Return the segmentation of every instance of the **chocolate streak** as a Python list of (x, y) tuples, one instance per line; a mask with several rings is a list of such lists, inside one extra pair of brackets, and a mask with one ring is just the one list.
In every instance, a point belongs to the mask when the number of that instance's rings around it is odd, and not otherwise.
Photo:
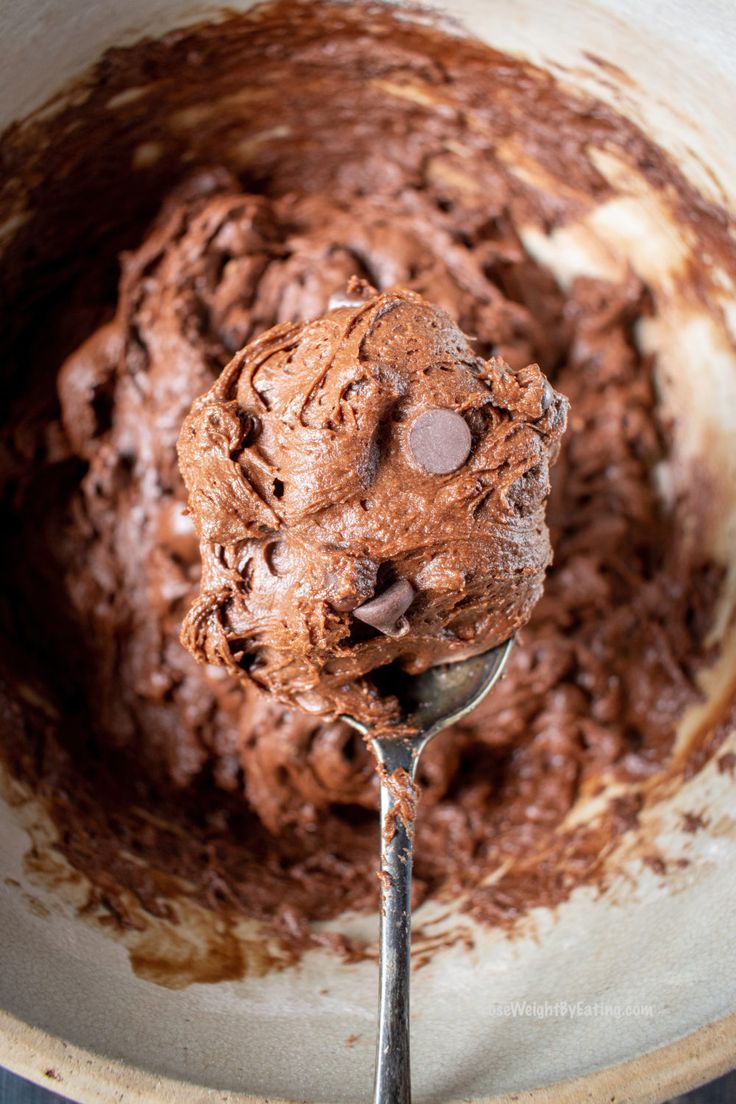
[[(530, 906), (561, 901), (577, 883), (597, 879), (611, 839), (637, 822), (640, 783), (666, 767), (676, 722), (691, 701), (721, 571), (679, 544), (680, 513), (663, 514), (653, 487), (652, 469), (667, 454), (668, 434), (658, 418), (650, 368), (632, 339), (636, 320), (658, 309), (656, 299), (634, 276), (619, 284), (577, 277), (566, 291), (523, 249), (519, 226), (551, 230), (613, 194), (589, 155), (594, 148), (620, 149), (697, 229), (705, 255), (732, 256), (724, 214), (706, 206), (639, 130), (601, 105), (577, 99), (536, 69), (374, 6), (286, 3), (108, 53), (58, 116), (15, 127), (5, 136), (2, 212), (19, 226), (3, 258), (2, 289), (10, 305), (3, 329), (11, 345), (4, 386), (12, 407), (3, 442), (2, 630), (8, 649), (2, 707), (5, 753), (13, 769), (47, 800), (67, 859), (90, 877), (113, 924), (132, 923), (117, 887), (129, 887), (150, 915), (165, 915), (173, 887), (212, 908), (263, 919), (294, 949), (317, 941), (309, 922), (375, 906), (376, 776), (360, 738), (263, 699), (194, 662), (177, 641), (182, 618), (197, 589), (200, 568), (173, 447), (185, 412), (240, 347), (271, 325), (319, 316), (335, 290), (356, 274), (380, 289), (400, 283), (440, 305), (474, 341), (479, 356), (500, 355), (514, 368), (536, 361), (571, 402), (572, 420), (554, 476), (549, 514), (555, 558), (544, 595), (491, 702), (433, 744), (421, 766), (416, 868), (416, 897), (462, 894), (478, 919), (512, 920)], [(555, 832), (579, 797), (600, 787), (603, 775), (628, 782), (631, 789), (593, 827)], [(691, 269), (692, 296), (707, 296), (707, 270)], [(175, 184), (162, 214), (146, 233), (143, 228)], [(490, 886), (480, 882), (503, 862), (507, 871)]]

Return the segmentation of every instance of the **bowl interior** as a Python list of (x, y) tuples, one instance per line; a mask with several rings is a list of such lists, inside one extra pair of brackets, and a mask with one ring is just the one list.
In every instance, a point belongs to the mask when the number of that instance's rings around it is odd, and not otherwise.
[[(728, 966), (736, 961), (736, 835), (730, 775), (712, 760), (644, 815), (639, 828), (610, 855), (611, 880), (605, 895), (581, 888), (557, 910), (534, 910), (512, 934), (489, 930), (432, 903), (422, 906), (416, 922), (449, 938), (413, 979), (413, 1061), (416, 1100), (482, 1099), (548, 1086), (637, 1058), (734, 1012)], [(250, 971), (243, 980), (166, 988), (133, 972), (126, 942), (114, 941), (76, 915), (86, 887), (53, 852), (53, 829), (30, 795), (7, 779), (0, 808), (0, 926), (6, 937), (0, 1006), (15, 1018), (96, 1055), (120, 1060), (138, 1069), (207, 1088), (247, 1092), (259, 1098), (347, 1102), (363, 1100), (372, 1076), (376, 986), (375, 961), (342, 964), (328, 951), (311, 951), (297, 968), (266, 972), (258, 966), (260, 933), (245, 923), (235, 936), (248, 949)], [(647, 187), (614, 151), (600, 150), (599, 167), (617, 196), (565, 234), (542, 235), (530, 229), (524, 244), (565, 281), (577, 273), (604, 274), (626, 262), (662, 293), (657, 317), (642, 325), (638, 340), (656, 353), (662, 402), (673, 412), (677, 459), (702, 471), (706, 496), (697, 536), (724, 567), (725, 583), (713, 641), (719, 657), (701, 679), (705, 700), (685, 713), (678, 740), (682, 754), (727, 703), (736, 682), (736, 639), (730, 629), (736, 588), (736, 366), (732, 275), (722, 272), (722, 318), (681, 294), (671, 276), (682, 250), (695, 249)], [(708, 199), (731, 203), (736, 175), (736, 143), (731, 138), (736, 58), (726, 56), (724, 26), (736, 31), (736, 16), (728, 3), (673, 3), (656, 29), (634, 0), (549, 5), (531, 0), (452, 0), (441, 11), (495, 46), (523, 56), (640, 120)], [(124, 6), (103, 0), (81, 7), (53, 0), (41, 9), (22, 7), (0, 14), (0, 39), (7, 54), (6, 122), (25, 115), (110, 45), (165, 30), (202, 16), (181, 0), (132, 0)], [(182, 960), (182, 978), (198, 981), (191, 939), (183, 943), (174, 924), (157, 932)], [(187, 931), (200, 933), (203, 956), (227, 941), (193, 905)], [(353, 916), (331, 926), (363, 936), (376, 930), (377, 916)], [(667, 854), (666, 880), (644, 860), (647, 842)], [(694, 834), (683, 828), (683, 814), (707, 809), (708, 827)], [(663, 494), (677, 496), (679, 467), (661, 471)], [(28, 860), (30, 840), (48, 867), (41, 883)], [(199, 1087), (180, 1099), (204, 1099)], [(733, 732), (722, 749), (736, 746)]]

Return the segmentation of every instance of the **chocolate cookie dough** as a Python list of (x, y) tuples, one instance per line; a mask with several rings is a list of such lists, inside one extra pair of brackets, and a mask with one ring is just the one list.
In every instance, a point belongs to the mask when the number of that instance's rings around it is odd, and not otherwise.
[(221, 665), (284, 702), (316, 714), (349, 714), (370, 727), (395, 731), (401, 716), (397, 700), (380, 694), (370, 674), (393, 663), (412, 673), (483, 652), (508, 639), (529, 617), (541, 591), (551, 552), (544, 516), (550, 461), (557, 453), (568, 408), (535, 364), (513, 371), (501, 358), (478, 358), (451, 317), (414, 293), (397, 287), (379, 294), (365, 286), (363, 302), (335, 308), (322, 318), (305, 323), (282, 323), (238, 352), (210, 390), (196, 400), (179, 436), (178, 454), (202, 556), (200, 595), (185, 619), (181, 640), (198, 660)]
[[(3, 751), (14, 772), (45, 798), (58, 830), (57, 848), (92, 880), (88, 913), (125, 928), (168, 914), (170, 897), (180, 894), (234, 918), (256, 917), (296, 950), (328, 940), (320, 922), (348, 910), (376, 908), (377, 775), (366, 744), (346, 727), (272, 701), (218, 666), (197, 664), (178, 639), (201, 582), (198, 543), (175, 458), (183, 418), (238, 352), (272, 327), (321, 317), (353, 275), (381, 291), (404, 286), (448, 313), (481, 359), (502, 358), (516, 374), (534, 361), (572, 404), (547, 511), (555, 555), (543, 594), (491, 700), (430, 746), (420, 765), (416, 899), (451, 897), (481, 920), (512, 922), (530, 907), (561, 900), (580, 883), (597, 881), (605, 857), (668, 765), (678, 719), (699, 697), (696, 673), (713, 654), (708, 638), (723, 572), (691, 535), (704, 484), (681, 466), (677, 497), (667, 505), (657, 492), (672, 449), (672, 424), (659, 407), (651, 354), (640, 351), (635, 335), (662, 308), (661, 290), (626, 270), (590, 276), (571, 263), (561, 282), (533, 253), (532, 244), (583, 230), (600, 205), (619, 198), (597, 155), (616, 153), (670, 212), (691, 227), (699, 249), (680, 273), (694, 304), (708, 291), (713, 258), (734, 253), (725, 213), (707, 206), (643, 132), (601, 103), (579, 99), (538, 69), (384, 6), (285, 2), (109, 52), (62, 113), (6, 135), (0, 213), (15, 231), (0, 270), (8, 402), (0, 455), (3, 515), (0, 686)], [(567, 831), (569, 811), (588, 795), (599, 794), (603, 818)], [(714, 713), (697, 745), (702, 763), (727, 727)], [(430, 465), (457, 463), (466, 444), (433, 461), (424, 450), (425, 424), (417, 419), (412, 440)], [(364, 621), (340, 610), (354, 633), (375, 631), (383, 610), (363, 604)], [(420, 478), (454, 486), (464, 467)], [(388, 595), (395, 611), (409, 596), (406, 586)], [(605, 799), (610, 781), (620, 794), (610, 809)]]

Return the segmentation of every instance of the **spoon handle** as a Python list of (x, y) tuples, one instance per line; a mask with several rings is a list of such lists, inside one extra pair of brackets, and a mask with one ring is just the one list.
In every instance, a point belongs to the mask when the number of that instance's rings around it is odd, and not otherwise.
[[(379, 1018), (373, 1104), (411, 1104), (410, 1052), (410, 971), (411, 893), (413, 853), (413, 832), (396, 813), (395, 797), (382, 774), (380, 792), (381, 830), (379, 971)], [(397, 741), (392, 748), (389, 743), (375, 740), (376, 750), (387, 774), (400, 767), (413, 779), (416, 762), (414, 751)]]

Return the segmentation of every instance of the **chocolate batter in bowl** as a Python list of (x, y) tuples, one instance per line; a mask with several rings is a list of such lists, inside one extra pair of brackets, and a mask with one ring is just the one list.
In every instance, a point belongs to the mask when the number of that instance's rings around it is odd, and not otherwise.
[[(226, 1090), (312, 1100), (362, 1099), (370, 1079), (373, 1039), (376, 779), (363, 743), (338, 723), (326, 724), (198, 666), (178, 642), (181, 623), (198, 587), (198, 558), (174, 444), (186, 412), (241, 346), (276, 323), (298, 322), (325, 313), (330, 297), (354, 275), (382, 290), (401, 285), (437, 303), (476, 344), (516, 368), (536, 361), (571, 404), (570, 427), (551, 481), (553, 561), (544, 595), (493, 698), (426, 757), (418, 831), (414, 1074), (419, 1099), (481, 1098), (586, 1077), (594, 1094), (631, 1076), (620, 1065), (733, 1012), (733, 765), (735, 259), (727, 199), (704, 169), (728, 169), (729, 148), (708, 155), (719, 98), (710, 98), (699, 147), (683, 117), (673, 132), (704, 159), (696, 176), (646, 134), (666, 140), (668, 84), (656, 63), (644, 70), (633, 28), (563, 8), (555, 34), (538, 8), (474, 26), (490, 43), (548, 62), (544, 70), (457, 35), (421, 13), (341, 4), (282, 4), (109, 50), (88, 77), (4, 139), (2, 292), (6, 404), (2, 458), (3, 931), (12, 932), (2, 1005), (10, 1015), (99, 1055), (157, 1075)], [(37, 1077), (69, 1077), (68, 1091), (86, 1100), (94, 1091), (77, 1078), (75, 1058), (9, 1022), (7, 1061)], [(659, 1099), (734, 1058), (728, 1047), (632, 1099)], [(556, 71), (533, 44), (555, 43)], [(40, 91), (17, 76), (18, 103)], [(146, 1085), (145, 1074), (124, 1074), (127, 1091)]]

